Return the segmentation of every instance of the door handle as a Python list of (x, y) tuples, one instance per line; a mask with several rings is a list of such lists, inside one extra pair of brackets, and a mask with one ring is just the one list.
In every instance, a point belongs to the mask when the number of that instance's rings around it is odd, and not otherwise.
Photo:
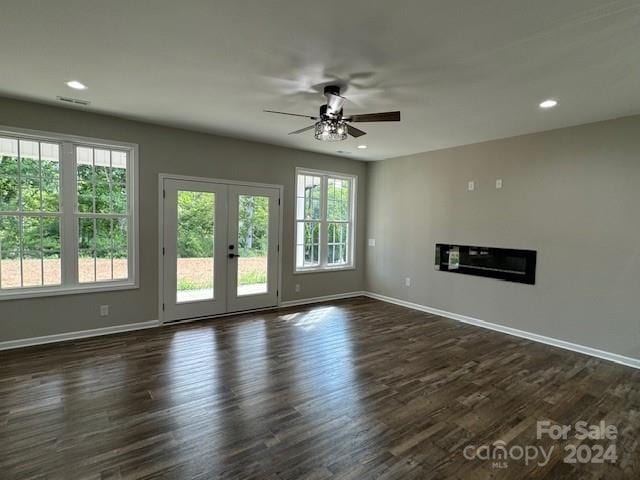
[(233, 253), (229, 253), (228, 256), (229, 259), (237, 258), (241, 256)]

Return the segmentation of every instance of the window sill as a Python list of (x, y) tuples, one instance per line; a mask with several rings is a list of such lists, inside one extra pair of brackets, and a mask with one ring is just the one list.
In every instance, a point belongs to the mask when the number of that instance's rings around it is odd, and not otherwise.
[(354, 265), (347, 265), (349, 266), (329, 267), (324, 267), (312, 268), (300, 270), (294, 270), (293, 274), (296, 275), (304, 274), (321, 273), (325, 273), (347, 271), (352, 271), (357, 269)]
[(84, 285), (45, 287), (41, 287), (29, 289), (23, 289), (7, 290), (0, 292), (0, 301), (7, 300), (28, 299), (32, 298), (58, 296), (78, 294), (94, 293), (114, 291), (136, 289), (140, 286), (135, 282), (128, 282), (103, 282), (96, 284), (88, 285)]

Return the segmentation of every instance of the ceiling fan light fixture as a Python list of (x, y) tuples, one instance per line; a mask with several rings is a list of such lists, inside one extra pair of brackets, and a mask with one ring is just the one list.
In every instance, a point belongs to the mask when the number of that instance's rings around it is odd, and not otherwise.
[(339, 141), (346, 140), (348, 135), (348, 131), (346, 123), (344, 121), (331, 119), (325, 119), (316, 123), (314, 135), (317, 140), (324, 141)]

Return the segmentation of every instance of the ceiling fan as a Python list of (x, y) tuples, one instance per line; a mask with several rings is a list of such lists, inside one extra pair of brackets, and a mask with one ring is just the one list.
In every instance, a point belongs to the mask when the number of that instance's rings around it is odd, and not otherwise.
[(379, 122), (400, 121), (400, 111), (364, 114), (358, 114), (347, 116), (343, 116), (343, 105), (347, 99), (340, 95), (340, 87), (335, 85), (329, 85), (324, 87), (324, 94), (328, 102), (320, 107), (320, 111), (318, 116), (313, 116), (269, 110), (264, 110), (265, 112), (279, 114), (301, 117), (317, 122), (312, 125), (289, 133), (290, 135), (299, 134), (314, 129), (314, 135), (317, 140), (326, 141), (338, 141), (345, 140), (350, 135), (357, 138), (367, 133), (349, 124), (352, 122)]

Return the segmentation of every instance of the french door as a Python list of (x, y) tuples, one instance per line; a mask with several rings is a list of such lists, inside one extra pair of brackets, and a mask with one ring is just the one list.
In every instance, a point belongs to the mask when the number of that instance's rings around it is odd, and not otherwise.
[(279, 189), (226, 183), (172, 179), (165, 178), (163, 182), (163, 304), (165, 321), (212, 316), (227, 313), (273, 306), (277, 305), (279, 258), (278, 235), (280, 218)]

